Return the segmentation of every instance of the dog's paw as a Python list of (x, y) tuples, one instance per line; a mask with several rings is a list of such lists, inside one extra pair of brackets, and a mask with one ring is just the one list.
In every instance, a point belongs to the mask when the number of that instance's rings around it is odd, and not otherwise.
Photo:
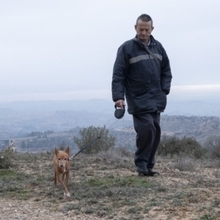
[(67, 193), (64, 192), (64, 197), (70, 198), (70, 196), (69, 192)]

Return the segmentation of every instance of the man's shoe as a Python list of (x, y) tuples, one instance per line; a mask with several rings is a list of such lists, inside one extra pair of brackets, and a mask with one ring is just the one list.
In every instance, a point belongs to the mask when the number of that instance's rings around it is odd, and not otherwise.
[(138, 167), (137, 170), (138, 174), (141, 176), (152, 176), (159, 175), (159, 173), (154, 171), (151, 169), (147, 169)]
[(138, 174), (141, 175), (147, 175), (148, 174), (148, 170), (146, 168), (142, 168), (138, 167), (137, 170)]
[(153, 171), (152, 169), (148, 169), (148, 176), (151, 176), (160, 175), (159, 172)]

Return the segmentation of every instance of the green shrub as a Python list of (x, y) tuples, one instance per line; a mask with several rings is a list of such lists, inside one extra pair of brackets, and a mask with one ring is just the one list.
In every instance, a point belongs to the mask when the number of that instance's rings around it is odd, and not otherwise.
[(13, 166), (13, 163), (12, 162), (14, 157), (14, 153), (13, 150), (12, 150), (8, 147), (5, 149), (0, 151), (0, 169), (7, 169)]
[(178, 161), (174, 163), (174, 168), (175, 168), (181, 171), (195, 171), (198, 167), (198, 161), (187, 156), (185, 157), (179, 157)]
[(170, 136), (166, 136), (162, 137), (158, 150), (158, 154), (161, 155), (168, 155), (172, 156), (177, 155), (187, 155), (191, 157), (201, 158), (205, 153), (205, 149), (203, 149), (200, 143), (193, 138), (189, 137), (187, 137), (179, 138), (174, 136), (168, 137)]
[(113, 136), (109, 135), (109, 130), (106, 129), (104, 125), (104, 127), (95, 127), (91, 126), (87, 128), (83, 128), (83, 129), (79, 131), (81, 138), (75, 137), (73, 139), (76, 144), (80, 150), (86, 148), (86, 149), (82, 151), (87, 154), (97, 153), (103, 151), (107, 151), (112, 148), (115, 144), (115, 139)]
[(220, 137), (212, 136), (214, 137), (209, 137), (205, 143), (205, 145), (204, 143), (206, 150), (207, 148), (208, 153), (211, 157), (215, 159), (219, 159), (220, 157)]

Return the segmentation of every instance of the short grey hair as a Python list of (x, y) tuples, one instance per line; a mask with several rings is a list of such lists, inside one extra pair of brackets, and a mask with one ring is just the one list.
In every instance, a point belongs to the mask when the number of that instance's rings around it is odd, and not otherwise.
[(152, 21), (151, 22), (152, 27), (153, 25), (153, 21), (151, 17), (147, 14), (143, 14), (139, 16), (136, 21), (136, 26), (138, 22), (138, 20), (140, 20), (146, 22)]

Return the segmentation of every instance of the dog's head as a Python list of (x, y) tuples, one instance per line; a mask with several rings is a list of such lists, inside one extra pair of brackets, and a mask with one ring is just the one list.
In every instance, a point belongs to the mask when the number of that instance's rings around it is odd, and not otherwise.
[(65, 170), (70, 159), (69, 158), (70, 151), (69, 146), (68, 146), (65, 151), (59, 150), (56, 148), (55, 149), (55, 154), (57, 159), (57, 163), (59, 167), (64, 169)]

